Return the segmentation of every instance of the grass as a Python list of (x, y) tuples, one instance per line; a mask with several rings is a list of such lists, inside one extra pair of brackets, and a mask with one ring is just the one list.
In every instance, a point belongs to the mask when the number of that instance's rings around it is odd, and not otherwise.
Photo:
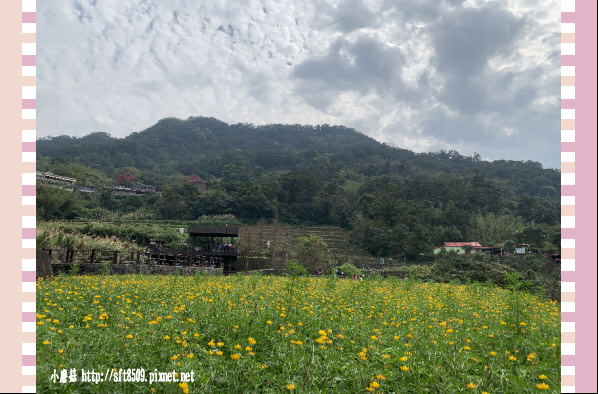
[(37, 243), (38, 247), (54, 248), (59, 247), (72, 247), (80, 249), (98, 249), (117, 250), (143, 248), (148, 245), (151, 238), (157, 238), (169, 243), (187, 239), (186, 235), (180, 233), (179, 228), (172, 225), (166, 225), (151, 223), (137, 223), (137, 222), (118, 224), (91, 221), (89, 222), (40, 222), (37, 226)]
[[(247, 276), (211, 277), (149, 276), (129, 275), (60, 277), (53, 280), (39, 281), (37, 285), (37, 389), (43, 392), (162, 392), (173, 393), (268, 392), (375, 392), (490, 393), (560, 391), (560, 312), (558, 304), (524, 293), (479, 285), (432, 284), (401, 280), (345, 280), (326, 278)], [(194, 381), (182, 386), (177, 383), (61, 383), (51, 381), (52, 372), (71, 368), (104, 371), (114, 368), (144, 368), (147, 380), (152, 372), (194, 373)]]

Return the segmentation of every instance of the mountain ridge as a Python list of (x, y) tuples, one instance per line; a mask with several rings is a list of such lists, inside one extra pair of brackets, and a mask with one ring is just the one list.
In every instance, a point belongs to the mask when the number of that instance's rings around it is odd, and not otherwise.
[(332, 165), (369, 176), (388, 175), (401, 177), (430, 179), (444, 175), (467, 177), (478, 171), (488, 178), (507, 183), (519, 194), (537, 195), (558, 197), (560, 193), (560, 172), (555, 169), (545, 169), (538, 162), (505, 160), (483, 161), (478, 155), (464, 156), (453, 150), (417, 154), (407, 149), (389, 146), (348, 127), (326, 125), (274, 124), (257, 126), (245, 123), (229, 124), (212, 117), (191, 117), (185, 120), (176, 118), (164, 118), (148, 128), (121, 138), (115, 138), (104, 132), (95, 132), (82, 137), (59, 136), (42, 138), (36, 142), (39, 166), (47, 170), (52, 168), (52, 161), (59, 160), (75, 163), (105, 172), (108, 177), (115, 177), (119, 171), (135, 168), (142, 171), (141, 177), (147, 182), (160, 184), (165, 182), (167, 177), (177, 174), (187, 175), (196, 174), (206, 179), (220, 178), (227, 164), (261, 169), (265, 171), (294, 171), (306, 166), (318, 156), (327, 156)]

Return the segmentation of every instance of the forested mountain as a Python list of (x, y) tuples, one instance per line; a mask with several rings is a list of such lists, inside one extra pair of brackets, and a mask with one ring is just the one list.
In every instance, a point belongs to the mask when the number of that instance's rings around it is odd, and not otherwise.
[(379, 145), (375, 140), (348, 128), (335, 126), (270, 125), (257, 127), (247, 124), (229, 125), (213, 118), (198, 117), (185, 120), (171, 118), (163, 119), (153, 126), (141, 132), (137, 132), (121, 139), (112, 138), (105, 133), (94, 133), (81, 138), (63, 136), (38, 140), (38, 150), (39, 157), (61, 158), (95, 168), (99, 168), (108, 173), (120, 167), (133, 167), (159, 175), (165, 175), (198, 173), (204, 177), (219, 176), (224, 166), (239, 160), (237, 149), (243, 150), (243, 159), (253, 165), (261, 166), (267, 170), (291, 170), (318, 154), (329, 154), (339, 152), (346, 146), (359, 144), (373, 146)]
[(195, 117), (185, 120), (168, 118), (145, 130), (120, 139), (99, 132), (80, 138), (64, 136), (40, 139), (37, 143), (38, 169), (77, 178), (79, 184), (106, 185), (123, 180), (160, 186), (162, 194), (139, 197), (115, 197), (106, 192), (95, 198), (73, 195), (60, 197), (69, 201), (68, 210), (60, 209), (60, 204), (49, 204), (61, 193), (41, 186), (38, 196), (38, 216), (44, 219), (86, 217), (117, 213), (123, 215), (140, 212), (151, 218), (192, 220), (202, 215), (232, 214), (247, 222), (275, 218), (283, 222), (297, 224), (336, 225), (353, 230), (355, 242), (375, 254), (420, 253), (448, 241), (470, 240), (488, 244), (502, 244), (508, 241), (524, 241), (521, 233), (535, 234), (545, 243), (556, 245), (560, 210), (560, 172), (530, 161), (482, 161), (478, 155), (464, 156), (456, 152), (418, 153), (382, 144), (354, 130), (340, 126), (266, 125), (228, 124), (212, 118)]
[(549, 195), (558, 196), (560, 187), (560, 173), (556, 170), (543, 169), (540, 163), (504, 160), (489, 162), (480, 160), (478, 156), (463, 156), (455, 151), (417, 154), (409, 150), (391, 147), (346, 127), (325, 125), (313, 126), (291, 125), (277, 125), (255, 126), (248, 124), (230, 125), (213, 118), (193, 117), (186, 120), (166, 118), (144, 131), (134, 133), (122, 139), (114, 138), (105, 133), (97, 132), (80, 138), (65, 136), (43, 138), (37, 141), (38, 160), (43, 167), (52, 167), (47, 159), (57, 159), (98, 169), (112, 177), (124, 168), (133, 167), (143, 171), (143, 176), (160, 183), (161, 179), (176, 174), (197, 174), (207, 179), (221, 176), (226, 164), (259, 166), (265, 171), (288, 171), (298, 169), (318, 155), (328, 155), (332, 164), (370, 176), (375, 175), (397, 175), (403, 178), (433, 178), (437, 175), (446, 174), (465, 176), (477, 171), (492, 179), (505, 181), (519, 193), (544, 196)]

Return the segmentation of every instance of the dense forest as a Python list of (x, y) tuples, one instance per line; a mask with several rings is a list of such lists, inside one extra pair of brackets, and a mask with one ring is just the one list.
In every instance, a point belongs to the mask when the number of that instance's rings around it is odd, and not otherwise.
[[(558, 248), (560, 241), (560, 170), (546, 169), (538, 162), (505, 160), (483, 161), (478, 155), (464, 156), (455, 151), (427, 153), (418, 153), (380, 143), (352, 129), (340, 126), (329, 126), (228, 124), (212, 118), (193, 117), (186, 120), (168, 118), (145, 130), (119, 139), (104, 133), (93, 133), (81, 138), (62, 136), (37, 140), (38, 170), (75, 178), (79, 184), (96, 188), (98, 195), (87, 195), (41, 184), (37, 189), (38, 217), (43, 220), (99, 219), (103, 218), (193, 220), (204, 215), (229, 214), (246, 223), (254, 223), (262, 218), (290, 224), (339, 226), (350, 230), (354, 244), (378, 256), (413, 256), (426, 253), (446, 241), (476, 241), (488, 246), (501, 246), (517, 242), (527, 243), (537, 248)], [(116, 184), (146, 184), (159, 187), (162, 193), (148, 193), (142, 196), (114, 196), (108, 187)]]

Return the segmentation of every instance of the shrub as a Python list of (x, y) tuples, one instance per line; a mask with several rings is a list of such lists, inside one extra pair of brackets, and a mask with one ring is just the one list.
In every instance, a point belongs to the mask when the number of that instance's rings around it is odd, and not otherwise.
[(427, 280), (432, 278), (432, 270), (430, 267), (426, 266), (415, 265), (411, 267), (409, 274), (408, 274), (410, 279), (411, 278), (422, 280)]
[(363, 275), (362, 271), (360, 269), (349, 263), (345, 263), (339, 267), (342, 272), (348, 277), (352, 277), (354, 275), (358, 276), (358, 277)]

